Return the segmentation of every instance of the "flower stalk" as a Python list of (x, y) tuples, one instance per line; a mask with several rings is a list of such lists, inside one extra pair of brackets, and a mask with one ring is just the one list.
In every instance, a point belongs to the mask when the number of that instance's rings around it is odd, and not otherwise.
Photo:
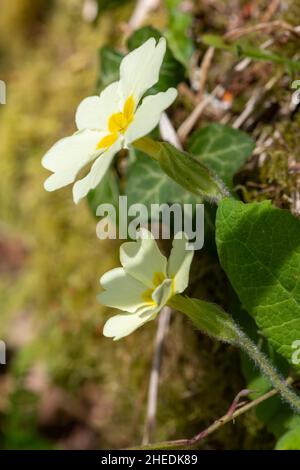
[(199, 197), (204, 198), (212, 202), (216, 203), (220, 202), (223, 198), (230, 196), (229, 192), (221, 179), (198, 159), (190, 153), (179, 150), (169, 143), (154, 141), (148, 137), (144, 137), (133, 142), (133, 147), (142, 151), (158, 162), (163, 172), (165, 173), (178, 184), (190, 192)]
[(239, 329), (239, 345), (247, 354), (259, 368), (262, 373), (279, 393), (283, 400), (288, 403), (295, 413), (300, 414), (300, 398), (292, 389), (287, 382), (278, 371), (272, 365), (267, 357), (245, 333)]
[(240, 328), (234, 321), (230, 315), (225, 312), (218, 306), (214, 304), (196, 299), (191, 299), (180, 295), (176, 295), (169, 300), (168, 305), (177, 310), (187, 315), (193, 322), (200, 331), (214, 338), (241, 348), (252, 360), (259, 368), (262, 373), (279, 393), (282, 398), (296, 413), (300, 414), (300, 398), (291, 388), (287, 382), (271, 363), (268, 358), (256, 345)]

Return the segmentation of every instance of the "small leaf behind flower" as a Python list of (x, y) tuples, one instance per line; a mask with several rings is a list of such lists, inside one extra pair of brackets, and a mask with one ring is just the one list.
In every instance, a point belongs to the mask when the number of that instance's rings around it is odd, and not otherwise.
[(194, 51), (194, 46), (193, 41), (189, 32), (193, 22), (193, 16), (191, 12), (183, 11), (181, 0), (166, 0), (166, 6), (168, 11), (169, 21), (168, 27), (165, 33), (173, 53), (177, 60), (179, 61), (188, 69), (191, 58)]
[(188, 149), (200, 161), (218, 174), (230, 190), (233, 186), (233, 178), (235, 174), (243, 165), (249, 157), (254, 149), (255, 143), (252, 138), (242, 131), (218, 123), (214, 123), (194, 132), (189, 140)]
[(111, 204), (117, 208), (118, 204), (119, 191), (118, 182), (114, 172), (110, 168), (96, 188), (89, 192), (87, 197), (88, 205), (93, 215), (96, 215), (97, 208), (100, 204), (107, 203)]
[(101, 72), (98, 76), (97, 81), (97, 90), (101, 91), (107, 86), (113, 82), (119, 80), (119, 69), (121, 61), (122, 61), (123, 55), (113, 48), (108, 46), (104, 46), (98, 50), (98, 55), (101, 68)]

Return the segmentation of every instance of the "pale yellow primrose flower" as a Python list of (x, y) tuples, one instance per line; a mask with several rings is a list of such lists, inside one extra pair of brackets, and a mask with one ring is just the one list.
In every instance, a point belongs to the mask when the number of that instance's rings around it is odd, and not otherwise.
[(187, 287), (189, 279), (189, 272), (194, 252), (186, 249), (187, 237), (184, 233), (177, 234), (178, 238), (174, 239), (169, 259), (162, 255), (152, 234), (147, 229), (141, 229), (139, 233), (140, 237), (137, 241), (124, 243), (120, 249), (120, 259), (122, 266), (107, 272), (101, 277), (100, 282), (105, 291), (98, 295), (98, 300), (105, 305), (126, 312), (112, 317), (105, 323), (103, 334), (107, 337), (112, 337), (117, 340), (128, 335), (147, 322), (154, 319), (162, 308), (173, 295), (183, 292)]
[(73, 185), (73, 202), (78, 203), (90, 190), (96, 187), (105, 174), (115, 154), (122, 148), (127, 148), (129, 144), (151, 132), (159, 122), (162, 112), (172, 104), (178, 94), (174, 87), (154, 95), (148, 96), (141, 100), (146, 91), (158, 82), (160, 69), (166, 49), (166, 41), (162, 37), (157, 44), (155, 38), (150, 38), (143, 45), (129, 53), (122, 61), (120, 67), (120, 80), (111, 84), (98, 96), (92, 96), (83, 100), (78, 107), (75, 118), (78, 131), (71, 136), (61, 139), (46, 153), (42, 160), (42, 165), (53, 173), (45, 182), (44, 186), (46, 190), (53, 191), (74, 182), (79, 171), (89, 163), (95, 160), (88, 174)]

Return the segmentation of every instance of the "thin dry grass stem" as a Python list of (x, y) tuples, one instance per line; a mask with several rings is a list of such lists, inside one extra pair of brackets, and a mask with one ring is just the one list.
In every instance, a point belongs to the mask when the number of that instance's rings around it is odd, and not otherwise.
[[(161, 312), (158, 321), (158, 325), (156, 335), (149, 385), (148, 394), (147, 412), (142, 443), (147, 445), (151, 440), (155, 429), (158, 395), (159, 375), (161, 366), (163, 351), (163, 345), (169, 326), (172, 312), (169, 306), (165, 306)], [(177, 134), (167, 114), (163, 112), (159, 125), (161, 137), (172, 144), (176, 147), (181, 150), (182, 147)]]
[(199, 119), (202, 113), (204, 108), (210, 101), (213, 96), (213, 92), (210, 98), (204, 98), (205, 87), (207, 80), (208, 73), (209, 71), (214, 54), (215, 49), (213, 47), (209, 47), (206, 52), (204, 56), (200, 67), (199, 74), (200, 77), (199, 82), (199, 88), (196, 97), (195, 97), (197, 104), (193, 111), (188, 117), (181, 125), (178, 130), (178, 135), (181, 142), (184, 143), (188, 136), (191, 131)]
[(253, 93), (246, 104), (243, 111), (235, 120), (232, 125), (233, 128), (238, 129), (241, 127), (254, 111), (257, 103), (261, 101), (264, 95), (272, 89), (281, 77), (281, 72), (270, 78), (263, 88), (259, 88), (253, 92)]
[(149, 13), (159, 7), (160, 1), (161, 0), (138, 0), (132, 15), (128, 22), (128, 30), (132, 32), (138, 28), (143, 24)]
[(157, 405), (159, 377), (162, 359), (164, 340), (169, 327), (171, 315), (171, 307), (165, 306), (161, 312), (158, 319), (158, 325), (156, 334), (152, 366), (149, 384), (148, 393), (147, 413), (146, 418), (142, 442), (143, 445), (150, 443), (155, 429)]
[(204, 57), (203, 58), (199, 72), (199, 87), (198, 92), (196, 97), (197, 101), (201, 101), (203, 97), (207, 80), (208, 73), (214, 54), (215, 51), (214, 47), (209, 47), (205, 53)]
[(217, 85), (210, 94), (206, 96), (200, 101), (186, 120), (182, 123), (177, 132), (181, 142), (184, 143), (192, 130), (200, 118), (202, 114), (205, 109), (215, 96), (224, 91), (223, 87), (221, 85)]
[(271, 18), (276, 12), (279, 8), (281, 3), (281, 0), (272, 0), (269, 4), (266, 11), (262, 16), (261, 20), (262, 22), (266, 22), (270, 21)]
[(280, 20), (274, 20), (274, 21), (258, 23), (258, 24), (250, 26), (238, 28), (230, 31), (223, 36), (224, 40), (231, 41), (237, 40), (243, 36), (256, 32), (260, 32), (262, 31), (268, 33), (278, 32), (278, 28), (287, 31), (291, 34), (299, 38), (300, 34), (299, 30), (288, 23), (284, 21)]
[(262, 93), (260, 89), (256, 89), (246, 104), (243, 111), (236, 119), (231, 126), (235, 129), (239, 129), (244, 123), (252, 113), (254, 110), (256, 105), (260, 99)]

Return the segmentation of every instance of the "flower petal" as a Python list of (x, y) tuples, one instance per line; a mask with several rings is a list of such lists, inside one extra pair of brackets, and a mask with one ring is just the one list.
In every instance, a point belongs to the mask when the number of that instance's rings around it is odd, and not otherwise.
[(138, 328), (144, 324), (155, 318), (156, 314), (150, 313), (148, 315), (144, 314), (142, 317), (137, 314), (119, 314), (112, 317), (105, 323), (103, 331), (104, 336), (109, 337), (113, 337), (114, 340), (118, 340), (132, 333)]
[(110, 165), (114, 156), (121, 148), (121, 141), (119, 140), (112, 146), (99, 156), (92, 166), (90, 171), (87, 176), (76, 182), (73, 187), (73, 198), (76, 205), (81, 199), (87, 195), (90, 190), (95, 188), (99, 183), (104, 176)]
[(171, 88), (165, 92), (161, 92), (155, 95), (147, 96), (137, 110), (132, 123), (129, 127), (125, 135), (126, 144), (129, 144), (151, 132), (156, 127), (159, 122), (162, 112), (166, 109), (173, 103), (177, 96), (177, 89)]
[(100, 151), (96, 151), (96, 145), (102, 135), (99, 131), (86, 130), (75, 134), (69, 137), (64, 138), (57, 142), (45, 155), (42, 160), (42, 165), (47, 169), (54, 173), (45, 181), (44, 186), (47, 191), (53, 191), (72, 183), (75, 179), (79, 171), (98, 154), (99, 155)]
[(152, 296), (153, 299), (157, 305), (157, 309), (161, 309), (166, 304), (168, 300), (172, 295), (172, 287), (173, 283), (172, 279), (165, 279), (160, 286), (157, 287), (153, 293)]
[(107, 272), (100, 278), (100, 283), (105, 290), (96, 297), (102, 304), (110, 307), (133, 313), (145, 305), (142, 296), (145, 290), (145, 286), (125, 272), (124, 268), (116, 268)]
[(114, 82), (106, 87), (99, 96), (93, 96), (85, 98), (79, 105), (76, 112), (75, 120), (78, 129), (93, 129), (108, 130), (108, 120), (111, 115), (119, 110), (119, 106), (120, 98), (118, 94), (118, 82)]
[(155, 84), (158, 82), (160, 69), (166, 49), (166, 42), (164, 38), (161, 38), (156, 45), (156, 41), (154, 38), (150, 38), (142, 45), (125, 56), (120, 65), (120, 79), (119, 86), (121, 95), (125, 101), (130, 96), (132, 96), (137, 104), (145, 92)]
[(169, 277), (174, 279), (174, 293), (180, 293), (184, 291), (188, 285), (189, 279), (189, 273), (192, 260), (194, 255), (194, 250), (186, 250), (186, 245), (188, 241), (188, 236), (184, 233), (178, 233), (177, 236), (181, 238), (174, 238), (172, 248), (168, 262), (168, 267), (167, 269)]
[(123, 243), (120, 249), (120, 261), (126, 272), (144, 284), (149, 288), (155, 287), (153, 281), (155, 273), (162, 273), (166, 275), (167, 260), (161, 253), (153, 236), (147, 229), (141, 229), (139, 233), (142, 238), (136, 241)]

